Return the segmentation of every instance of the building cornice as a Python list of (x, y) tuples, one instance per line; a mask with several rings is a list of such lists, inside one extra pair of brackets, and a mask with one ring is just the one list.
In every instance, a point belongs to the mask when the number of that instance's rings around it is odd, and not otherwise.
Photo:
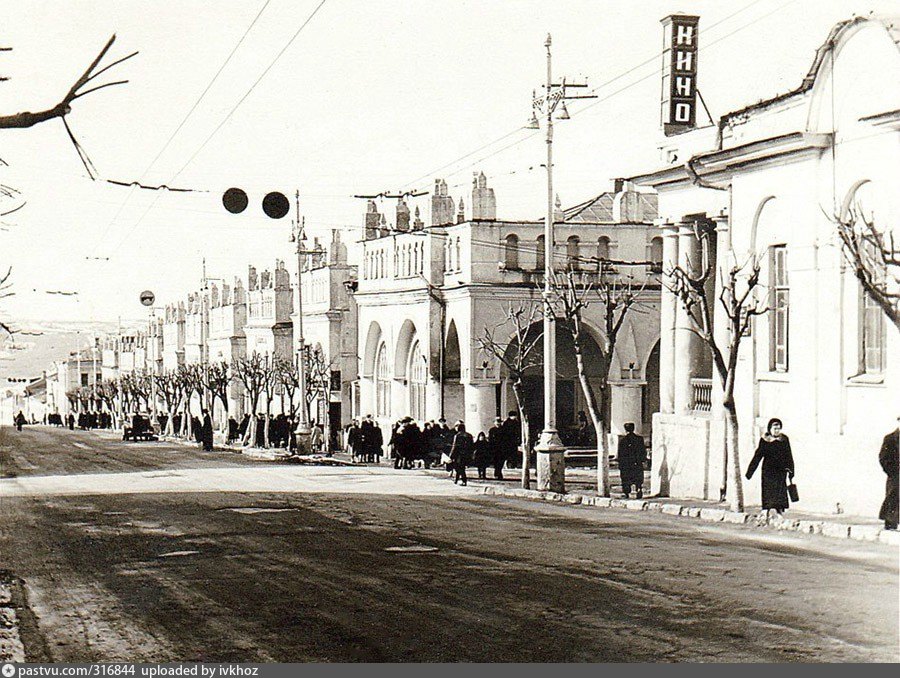
[(671, 188), (675, 186), (694, 183), (691, 170), (701, 179), (717, 188), (727, 188), (735, 172), (742, 169), (749, 169), (767, 162), (782, 163), (812, 154), (818, 154), (831, 145), (833, 136), (829, 133), (795, 132), (754, 141), (734, 147), (697, 154), (684, 165), (674, 166), (630, 178), (633, 182), (659, 189)]

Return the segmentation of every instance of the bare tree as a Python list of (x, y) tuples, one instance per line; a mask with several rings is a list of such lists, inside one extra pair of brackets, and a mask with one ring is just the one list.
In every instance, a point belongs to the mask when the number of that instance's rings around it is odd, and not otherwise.
[(99, 68), (101, 62), (115, 41), (117, 36), (113, 35), (90, 65), (75, 82), (58, 103), (49, 108), (35, 112), (26, 111), (13, 114), (0, 116), (0, 129), (21, 128), (27, 128), (43, 122), (57, 118), (63, 118), (70, 113), (73, 102), (77, 99), (104, 88), (127, 83), (127, 80), (114, 81), (84, 89), (90, 82), (111, 68), (135, 56), (139, 52), (134, 52), (103, 67)]
[(523, 381), (526, 371), (542, 364), (541, 350), (543, 331), (539, 329), (542, 316), (542, 304), (538, 302), (523, 302), (517, 305), (511, 303), (507, 306), (505, 319), (493, 328), (485, 327), (483, 335), (478, 338), (479, 345), (484, 352), (492, 356), (504, 366), (508, 372), (520, 417), (522, 429), (522, 488), (530, 489), (530, 458), (532, 446), (530, 427), (530, 414), (526, 405)]
[(242, 442), (246, 445), (253, 444), (256, 438), (256, 417), (260, 398), (265, 387), (266, 375), (267, 370), (262, 356), (255, 352), (247, 357), (236, 358), (232, 361), (231, 370), (233, 375), (243, 386), (249, 401), (249, 409), (250, 419)]
[(157, 381), (159, 394), (162, 399), (167, 415), (165, 434), (174, 434), (174, 418), (180, 406), (183, 395), (183, 384), (176, 371), (166, 371), (156, 377)]
[[(609, 375), (619, 334), (628, 313), (634, 310), (642, 287), (634, 285), (631, 277), (606, 272), (602, 262), (596, 274), (576, 270), (571, 266), (565, 272), (555, 273), (551, 280), (554, 306), (560, 311), (564, 321), (562, 325), (572, 336), (579, 382), (583, 392), (597, 439), (597, 489), (600, 496), (608, 497), (610, 493), (609, 474), (610, 391)], [(589, 377), (585, 353), (592, 339), (584, 323), (584, 312), (593, 303), (599, 303), (603, 308), (603, 335), (596, 341), (600, 354), (598, 364), (589, 365), (597, 371), (594, 383)]]
[(274, 363), (274, 371), (288, 403), (288, 413), (290, 418), (294, 418), (300, 406), (297, 397), (300, 385), (299, 376), (297, 368), (291, 360), (281, 358), (277, 358)]
[(723, 474), (720, 499), (725, 501), (729, 482), (733, 484), (731, 508), (742, 512), (744, 505), (739, 455), (739, 429), (734, 392), (740, 343), (749, 330), (752, 318), (770, 311), (765, 299), (757, 299), (755, 290), (760, 287), (760, 256), (751, 253), (742, 264), (735, 263), (728, 268), (720, 267), (719, 294), (718, 299), (724, 309), (727, 328), (724, 346), (720, 346), (713, 328), (713, 312), (706, 289), (714, 274), (709, 254), (710, 230), (699, 226), (695, 230), (701, 246), (701, 261), (697, 267), (690, 261), (687, 270), (678, 265), (670, 269), (666, 286), (680, 301), (690, 320), (693, 332), (700, 337), (710, 350), (715, 371), (719, 377), (723, 391), (722, 406), (725, 414), (726, 432), (723, 454)]
[(228, 363), (222, 361), (206, 364), (201, 373), (202, 380), (205, 391), (209, 397), (209, 401), (207, 408), (212, 414), (216, 397), (222, 402), (224, 413), (223, 421), (225, 429), (227, 430), (228, 415), (228, 396), (227, 391), (233, 379)]
[[(8, 298), (14, 295), (15, 293), (11, 291), (11, 284), (9, 281), (12, 269), (10, 266), (4, 275), (0, 275), (0, 299)], [(11, 327), (0, 318), (0, 331), (7, 333), (9, 335), (13, 334)]]
[(841, 241), (843, 253), (868, 297), (877, 304), (896, 327), (900, 330), (900, 243), (896, 242), (894, 232), (879, 229), (872, 214), (867, 217), (861, 207), (857, 206), (848, 210), (846, 216), (833, 218)]

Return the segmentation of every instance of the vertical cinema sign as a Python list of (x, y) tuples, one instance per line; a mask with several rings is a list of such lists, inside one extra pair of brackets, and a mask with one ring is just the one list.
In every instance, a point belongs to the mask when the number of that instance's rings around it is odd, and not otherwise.
[(679, 133), (696, 126), (696, 88), (699, 16), (681, 15), (676, 14), (663, 18), (663, 53), (661, 103), (661, 121), (664, 132), (667, 136)]

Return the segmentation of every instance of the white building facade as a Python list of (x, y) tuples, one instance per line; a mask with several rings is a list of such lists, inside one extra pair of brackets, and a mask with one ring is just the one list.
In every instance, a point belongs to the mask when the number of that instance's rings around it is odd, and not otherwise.
[[(662, 148), (666, 168), (633, 179), (658, 191), (665, 267), (698, 259), (699, 249), (694, 227), (712, 229), (712, 255), (722, 272), (758, 254), (762, 265), (761, 302), (767, 297), (771, 311), (753, 320), (749, 335), (742, 339), (735, 390), (740, 426), (740, 466), (745, 470), (770, 417), (781, 418), (793, 448), (803, 509), (877, 514), (884, 480), (877, 458), (882, 437), (895, 428), (900, 405), (900, 335), (879, 310), (868, 301), (843, 255), (833, 218), (858, 207), (889, 231), (900, 223), (897, 195), (900, 173), (900, 32), (875, 18), (858, 18), (838, 24), (816, 55), (812, 68), (796, 90), (724, 116), (717, 126), (667, 138)], [(723, 422), (720, 414), (721, 386), (712, 372), (708, 349), (689, 329), (688, 317), (672, 295), (664, 290), (661, 317), (661, 412), (654, 419), (653, 490), (674, 496), (717, 498), (723, 474)], [(715, 334), (722, 342), (727, 339), (721, 305), (716, 301)], [(748, 503), (759, 503), (759, 480), (744, 485)], [(716, 276), (715, 301), (720, 296), (722, 276)]]

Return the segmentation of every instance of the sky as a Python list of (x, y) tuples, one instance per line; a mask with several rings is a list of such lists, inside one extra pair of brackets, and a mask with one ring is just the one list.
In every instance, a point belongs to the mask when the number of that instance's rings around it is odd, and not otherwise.
[[(0, 301), (0, 314), (25, 328), (33, 321), (109, 321), (147, 317), (137, 298), (143, 289), (153, 290), (160, 305), (183, 298), (200, 283), (204, 258), (209, 277), (245, 276), (248, 264), (272, 269), (276, 258), (290, 259), (290, 219), (267, 219), (259, 204), (268, 191), (298, 192), (309, 233), (327, 241), (336, 228), (346, 242), (358, 239), (366, 202), (352, 195), (431, 187), (435, 178), (446, 178), (452, 196), (468, 201), (473, 172), (484, 171), (496, 192), (500, 218), (541, 218), (546, 193), (543, 137), (528, 130), (532, 91), (545, 79), (545, 35), (552, 34), (554, 75), (585, 79), (599, 99), (569, 105), (572, 119), (555, 127), (554, 183), (564, 205), (573, 205), (608, 189), (612, 178), (640, 173), (658, 167), (661, 18), (676, 11), (700, 15), (699, 88), (714, 117), (798, 86), (833, 24), (854, 14), (897, 12), (897, 1), (739, 0), (609, 2), (602, 0), (444, 0), (259, 0), (177, 1), (21, 0), (4, 8), (0, 59), (0, 115), (54, 105), (114, 33), (117, 40), (103, 64), (140, 50), (97, 82), (129, 80), (77, 100), (66, 120), (102, 179), (92, 182), (58, 119), (23, 130), (0, 130), (0, 183), (22, 192), (15, 200), (0, 202), (0, 212), (24, 201), (25, 207), (0, 219), (0, 267), (13, 266), (14, 297)], [(251, 206), (241, 215), (229, 215), (221, 205), (222, 191), (233, 186), (246, 190)], [(196, 189), (190, 193), (152, 192), (110, 185), (102, 178)], [(393, 202), (385, 199), (379, 209), (393, 215)]]

